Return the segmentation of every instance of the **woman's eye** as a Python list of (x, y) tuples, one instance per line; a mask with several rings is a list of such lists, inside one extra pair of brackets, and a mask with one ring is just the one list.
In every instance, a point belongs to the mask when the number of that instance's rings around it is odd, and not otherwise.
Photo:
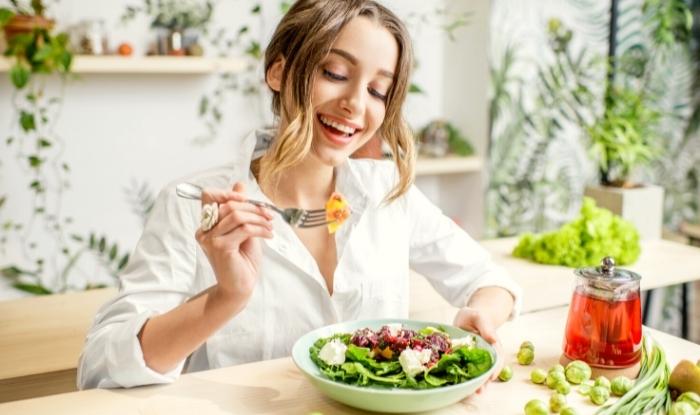
[(324, 75), (330, 79), (338, 81), (343, 81), (347, 79), (347, 78), (341, 75), (339, 75), (330, 71), (326, 69), (324, 69), (323, 72)]
[(385, 94), (380, 93), (380, 92), (373, 88), (369, 88), (369, 90), (370, 94), (383, 101), (386, 101), (387, 97), (387, 95)]

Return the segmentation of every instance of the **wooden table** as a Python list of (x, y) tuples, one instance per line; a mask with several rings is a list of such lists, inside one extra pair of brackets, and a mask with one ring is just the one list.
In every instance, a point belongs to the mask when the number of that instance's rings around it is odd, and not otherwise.
[[(279, 359), (183, 375), (178, 381), (170, 385), (142, 387), (129, 390), (92, 390), (0, 404), (0, 413), (19, 415), (48, 413), (55, 414), (151, 414), (188, 414), (209, 415), (238, 414), (308, 414), (317, 410), (326, 415), (360, 414), (361, 412), (335, 402), (318, 392), (297, 369), (290, 358)], [(529, 373), (535, 366), (546, 369), (558, 362), (567, 310), (566, 306), (554, 309), (528, 314), (503, 326), (500, 331), (505, 350), (504, 357), (514, 370), (513, 379), (506, 383), (492, 382), (482, 394), (473, 396), (452, 406), (430, 413), (438, 415), (465, 414), (522, 414), (524, 404), (531, 399), (538, 398), (548, 402), (551, 391), (545, 387), (532, 384), (529, 380)], [(700, 355), (700, 346), (653, 330), (647, 330), (664, 347), (671, 368), (684, 357), (694, 360)], [(523, 340), (532, 340), (537, 351), (533, 366), (521, 366), (516, 363), (515, 352)], [(573, 390), (568, 396), (569, 403), (577, 408), (581, 414), (593, 413), (596, 407)]]
[(0, 402), (77, 390), (75, 383), (77, 362), (87, 332), (98, 308), (116, 293), (116, 289), (102, 289), (70, 294), (32, 297), (15, 300), (0, 302)]
[[(573, 290), (575, 278), (572, 268), (560, 266), (544, 265), (513, 257), (511, 253), (517, 242), (517, 237), (481, 241), (482, 245), (490, 252), (494, 261), (505, 268), (523, 289), (523, 312), (529, 312), (557, 307), (569, 304)], [(641, 285), (642, 290), (674, 285), (680, 283), (700, 280), (700, 248), (666, 240), (642, 240), (642, 252), (636, 264), (622, 267), (637, 272), (642, 276)], [(412, 279), (411, 318), (424, 318), (431, 315), (447, 316), (454, 315), (455, 309), (442, 299), (422, 277), (414, 273)]]
[[(71, 294), (24, 298), (0, 303), (0, 402), (66, 392), (75, 391), (76, 366), (85, 336), (97, 309), (115, 294), (115, 289), (104, 289)], [(557, 266), (545, 266), (514, 258), (509, 255), (517, 239), (504, 239), (483, 241), (483, 245), (490, 251), (497, 262), (505, 267), (524, 289), (523, 311), (528, 312), (566, 305), (570, 300), (574, 277), (571, 269)], [(642, 285), (644, 289), (700, 279), (700, 249), (673, 242), (660, 240), (643, 242), (640, 262), (629, 268), (637, 271), (643, 276)], [(411, 278), (410, 319), (451, 322), (457, 310), (442, 299), (423, 278), (414, 274)]]

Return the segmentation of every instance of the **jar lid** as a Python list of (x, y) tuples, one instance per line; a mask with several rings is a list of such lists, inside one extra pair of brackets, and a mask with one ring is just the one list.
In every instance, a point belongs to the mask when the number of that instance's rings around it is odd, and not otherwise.
[(587, 267), (579, 268), (574, 271), (576, 275), (594, 281), (599, 288), (608, 287), (612, 288), (626, 283), (638, 281), (641, 279), (640, 275), (632, 271), (616, 268), (614, 258), (607, 256), (601, 260), (601, 265), (597, 267)]

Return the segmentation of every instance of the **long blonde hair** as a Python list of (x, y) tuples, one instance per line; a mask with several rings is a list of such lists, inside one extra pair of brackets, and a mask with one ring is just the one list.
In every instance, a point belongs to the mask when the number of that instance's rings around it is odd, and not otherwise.
[[(399, 180), (385, 199), (390, 202), (404, 194), (413, 182), (415, 159), (414, 143), (412, 133), (402, 115), (402, 107), (408, 91), (410, 74), (413, 64), (413, 53), (410, 37), (403, 23), (393, 12), (372, 0), (297, 0), (279, 23), (265, 52), (265, 74), (280, 57), (285, 57), (280, 92), (272, 90), (272, 108), (276, 117), (283, 117), (290, 122), (272, 144), (270, 148), (255, 166), (260, 181), (267, 185), (276, 183), (284, 170), (299, 163), (310, 151), (313, 137), (314, 112), (311, 106), (311, 94), (318, 67), (323, 59), (329, 54), (332, 45), (345, 25), (358, 16), (366, 17), (386, 28), (395, 38), (399, 48), (399, 57), (392, 85), (387, 95), (385, 118), (378, 132), (379, 136), (388, 143), (399, 174)], [(282, 105), (281, 96), (289, 96), (289, 105)]]

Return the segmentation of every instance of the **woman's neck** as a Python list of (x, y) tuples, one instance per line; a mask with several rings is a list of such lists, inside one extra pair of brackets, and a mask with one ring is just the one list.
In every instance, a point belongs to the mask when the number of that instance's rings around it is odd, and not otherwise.
[[(272, 201), (281, 207), (299, 207), (309, 209), (315, 209), (323, 206), (335, 188), (335, 177), (334, 168), (323, 163), (310, 153), (301, 163), (284, 171), (276, 184), (259, 182), (262, 191)], [(260, 159), (256, 159), (251, 165), (251, 169), (255, 177), (259, 180)]]

